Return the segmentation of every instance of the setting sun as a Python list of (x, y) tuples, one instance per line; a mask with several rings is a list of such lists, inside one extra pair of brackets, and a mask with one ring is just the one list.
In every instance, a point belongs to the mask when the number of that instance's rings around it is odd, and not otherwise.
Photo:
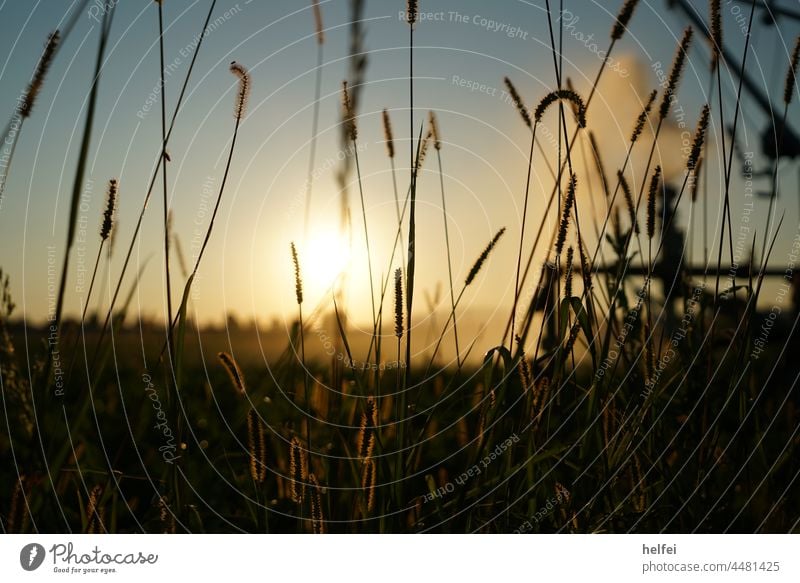
[(351, 250), (344, 235), (340, 234), (334, 228), (316, 228), (309, 233), (307, 241), (299, 246), (300, 259), (302, 267), (303, 282), (309, 292), (315, 296), (325, 295), (332, 288), (339, 276), (346, 271), (351, 257)]

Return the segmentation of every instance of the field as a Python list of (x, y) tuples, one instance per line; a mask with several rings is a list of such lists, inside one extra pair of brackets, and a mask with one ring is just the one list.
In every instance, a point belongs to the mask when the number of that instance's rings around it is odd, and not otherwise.
[[(22, 89), (3, 135), (0, 229), (13, 232), (7, 198), (24, 195), (18, 179), (39, 159), (14, 153), (35, 137), (25, 130), (47, 109), (49, 74), (78, 19), (90, 15), (94, 71), (74, 134), (74, 156), (37, 163), (38, 172), (62, 173), (67, 206), (45, 270), (24, 258), (16, 271), (17, 240), (5, 234), (0, 257), (0, 378), (4, 419), (0, 425), (0, 526), (4, 533), (626, 533), (800, 533), (800, 364), (800, 294), (796, 123), (800, 37), (777, 50), (780, 85), (746, 90), (754, 70), (751, 36), (765, 7), (714, 0), (688, 13), (686, 27), (674, 30), (674, 57), (654, 72), (635, 109), (615, 112), (623, 140), (608, 139), (599, 109), (614, 100), (603, 84), (626, 63), (613, 51), (642, 25), (638, 0), (616, 3), (604, 37), (584, 42), (560, 2), (538, 2), (546, 27), (535, 60), (547, 67), (546, 90), (512, 67), (479, 92), (503, 91), (492, 107), (515, 122), (516, 148), (495, 152), (503, 179), (514, 185), (514, 222), (490, 221), (490, 235), (454, 220), (452, 210), (468, 203), (453, 194), (462, 164), (450, 163), (471, 138), (448, 142), (451, 111), (427, 110), (415, 68), (427, 66), (414, 39), (439, 19), (424, 2), (388, 3), (404, 39), (396, 71), (367, 69), (370, 22), (364, 1), (304, 3), (305, 44), (313, 46), (319, 72), (337, 28), (348, 38), (345, 79), (324, 83), (320, 72), (302, 118), (310, 127), (308, 171), (295, 234), (258, 260), (286, 271), (290, 280), (269, 277), (264, 289), (250, 289), (258, 319), (203, 320), (203, 307), (228, 304), (208, 289), (244, 287), (236, 277), (201, 276), (209, 254), (232, 261), (253, 251), (235, 247), (238, 225), (222, 217), (239, 198), (239, 157), (249, 157), (250, 136), (268, 132), (256, 124), (255, 87), (270, 86), (270, 76), (234, 60), (215, 152), (220, 165), (193, 237), (179, 228), (194, 211), (170, 196), (178, 149), (198, 119), (191, 80), (206, 74), (203, 57), (231, 6), (204, 1), (202, 25), (190, 50), (173, 51), (170, 2), (149, 2), (146, 16), (159, 24), (151, 47), (160, 59), (160, 77), (150, 80), (171, 93), (146, 102), (159, 131), (146, 156), (157, 155), (144, 192), (129, 192), (125, 179), (96, 163), (107, 58), (127, 15), (115, 0), (77, 1), (58, 31), (48, 36), (25, 89), (3, 84), (4, 97)], [(343, 248), (313, 233), (311, 187), (315, 166), (326, 156), (336, 161), (334, 229)], [(404, 106), (360, 113), (373, 75), (402, 80)], [(583, 67), (584, 83), (565, 74), (563, 35), (600, 57)], [(319, 106), (330, 91), (337, 101), (334, 153), (324, 151)], [(85, 230), (84, 185), (95, 174), (103, 175), (104, 204)], [(47, 304), (26, 300), (32, 286), (13, 284), (27, 267), (46, 274)], [(762, 99), (770, 105), (769, 127), (760, 146), (744, 118)], [(378, 217), (370, 185), (380, 171), (392, 187), (387, 211)], [(524, 33), (471, 18), (464, 24), (519, 38)], [(684, 84), (703, 87), (701, 107), (681, 97)], [(78, 294), (72, 279), (78, 261), (88, 266)], [(471, 302), (486, 290), (504, 299), (488, 305)], [(328, 9), (347, 18), (326, 29)], [(284, 313), (268, 312), (275, 296), (283, 298)], [(262, 164), (275, 173), (285, 160), (271, 158)], [(182, 54), (180, 75), (164, 65)], [(155, 255), (141, 254), (142, 241), (155, 243)], [(320, 291), (321, 272), (330, 269), (330, 285)], [(479, 193), (491, 215), (492, 193)], [(745, 32), (725, 51), (739, 24)], [(23, 218), (47, 223), (49, 214)], [(269, 110), (275, 119), (295, 112)]]

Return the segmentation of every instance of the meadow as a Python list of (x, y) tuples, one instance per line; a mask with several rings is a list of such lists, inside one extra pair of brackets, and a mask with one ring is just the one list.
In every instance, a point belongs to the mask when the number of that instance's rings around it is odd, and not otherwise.
[[(47, 271), (53, 300), (48, 315), (20, 314), (9, 284), (18, 274), (0, 271), (0, 377), (3, 411), (0, 427), (0, 524), (3, 532), (168, 533), (449, 533), (800, 532), (800, 407), (797, 322), (800, 304), (799, 246), (792, 193), (778, 192), (783, 147), (794, 139), (789, 122), (797, 119), (799, 38), (778, 63), (785, 88), (773, 117), (772, 150), (754, 154), (772, 178), (767, 225), (753, 223), (732, 192), (732, 178), (747, 164), (737, 151), (744, 75), (735, 76), (736, 100), (723, 91), (722, 71), (748, 70), (748, 47), (734, 62), (724, 51), (720, 0), (698, 11), (707, 26), (688, 25), (678, 38), (673, 59), (638, 110), (619, 113), (628, 139), (624, 151), (611, 153), (597, 146), (592, 107), (603, 76), (620, 65), (613, 48), (636, 24), (639, 1), (626, 0), (610, 23), (588, 91), (579, 91), (562, 75), (558, 39), (572, 32), (556, 1), (543, 4), (549, 27), (550, 91), (524, 96), (510, 76), (496, 80), (508, 101), (496, 103), (527, 130), (519, 224), (496, 225), (494, 237), (470, 240), (470, 269), (458, 270), (452, 260), (448, 189), (444, 178), (449, 146), (436, 112), (415, 110), (415, 31), (428, 24), (425, 2), (397, 3), (408, 37), (406, 70), (392, 71), (407, 80), (408, 108), (382, 111), (382, 140), (394, 187), (393, 224), (370, 223), (359, 145), (374, 128), (361, 126), (358, 106), (367, 82), (361, 0), (351, 2), (349, 77), (340, 84), (340, 144), (341, 230), (366, 248), (365, 261), (347, 268), (320, 304), (308, 302), (306, 284), (320, 260), (304, 255), (303, 234), (270, 251), (269, 261), (288, 265), (295, 282), (281, 293), (294, 304), (287, 325), (243, 322), (214, 327), (192, 318), (193, 287), (208, 247), (221, 244), (215, 219), (227, 203), (240, 136), (248, 130), (249, 96), (256, 79), (244, 63), (230, 63), (235, 89), (222, 180), (215, 184), (204, 231), (188, 261), (171, 222), (185, 210), (167, 203), (171, 136), (181, 128), (182, 103), (208, 28), (224, 9), (212, 0), (197, 42), (187, 54), (186, 78), (169, 79), (179, 100), (172, 111), (158, 98), (148, 105), (161, 117), (161, 139), (151, 147), (159, 157), (145, 193), (130, 193), (110, 175), (89, 262), (82, 314), (66, 313), (67, 275), (75, 264), (82, 190), (97, 129), (94, 118), (117, 2), (97, 0), (90, 8), (98, 21), (96, 65), (79, 131), (81, 153), (75, 161), (65, 244), (54, 250)], [(8, 177), (26, 171), (24, 160), (13, 160), (15, 142), (26, 139), (25, 122), (45, 105), (37, 100), (70, 26), (65, 28), (50, 35), (5, 130), (1, 197)], [(693, 43), (709, 45), (710, 62), (695, 63), (710, 87), (705, 106), (689, 113), (684, 148), (663, 154), (662, 131), (674, 115)], [(514, 263), (503, 268), (514, 294), (496, 329), (483, 329), (465, 305), (501, 246), (513, 250)], [(145, 319), (135, 306), (143, 269), (161, 269), (168, 303), (162, 318)], [(345, 280), (358, 272), (368, 283), (365, 326), (348, 313)], [(135, 226), (132, 238), (115, 240), (117, 196), (141, 198), (140, 212), (121, 220)], [(435, 212), (443, 234), (444, 248), (428, 248), (418, 231), (422, 216)], [(321, 64), (325, 45), (324, 3), (312, 2), (310, 26)], [(162, 254), (149, 265), (135, 261), (138, 239), (157, 236)], [(440, 290), (419, 279), (418, 260), (440, 257)], [(550, 136), (556, 161), (552, 177), (537, 175), (542, 138)], [(699, 219), (712, 196), (723, 201), (718, 223)], [(160, 233), (142, 232), (145, 212), (159, 214)], [(438, 211), (419, 203), (420, 184), (437, 198)], [(713, 251), (694, 258), (689, 243), (702, 238)], [(757, 4), (744, 2), (748, 43)], [(731, 128), (716, 135), (716, 155), (708, 156), (711, 126)], [(590, 188), (604, 206), (587, 215)], [(395, 140), (394, 131), (403, 123), (415, 139)], [(158, 41), (165, 85), (165, 31)], [(432, 304), (444, 305), (444, 318), (431, 321)], [(390, 240), (389, 254), (374, 249), (378, 237)], [(631, 176), (632, 158), (643, 161), (643, 175)], [(151, 5), (163, 27), (163, 1)], [(679, 172), (661, 171), (664, 155)], [(313, 111), (312, 143), (316, 143), (318, 111)]]

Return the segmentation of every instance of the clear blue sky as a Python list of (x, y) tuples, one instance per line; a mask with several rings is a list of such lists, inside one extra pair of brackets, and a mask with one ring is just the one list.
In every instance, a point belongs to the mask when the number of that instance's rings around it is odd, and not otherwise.
[[(293, 301), (289, 241), (303, 239), (302, 187), (308, 164), (317, 47), (310, 1), (219, 0), (215, 13), (216, 25), (203, 46), (170, 146), (169, 183), (175, 230), (188, 257), (198, 228), (203, 230), (222, 174), (232, 125), (236, 85), (227, 65), (234, 59), (250, 68), (253, 88), (218, 222), (203, 267), (193, 308), (198, 319), (219, 321), (226, 312), (261, 320), (287, 313)], [(423, 0), (415, 38), (417, 122), (431, 109), (438, 113), (445, 146), (442, 151), (456, 275), (461, 282), (477, 254), (500, 226), (509, 226), (509, 235), (467, 301), (469, 307), (490, 312), (511, 300), (512, 273), (527, 158), (527, 131), (501, 93), (503, 76), (510, 75), (531, 107), (555, 85), (544, 1)], [(98, 39), (97, 0), (81, 18), (55, 60), (33, 114), (21, 134), (0, 212), (0, 266), (11, 276), (13, 295), (28, 318), (41, 319), (47, 308), (47, 245), (56, 245), (59, 266), (65, 238), (68, 203)], [(122, 0), (117, 7), (110, 46), (100, 82), (100, 96), (87, 178), (94, 181), (82, 215), (89, 233), (77, 250), (93, 263), (107, 179), (120, 179), (119, 231), (112, 274), (117, 274), (159, 150), (160, 114), (157, 8), (151, 0)], [(400, 18), (405, 2), (368, 0), (364, 16), (369, 63), (359, 116), (361, 162), (377, 273), (386, 272), (394, 204), (391, 176), (383, 142), (380, 113), (385, 106), (393, 113), (401, 193), (407, 184), (408, 144), (407, 28)], [(642, 97), (659, 83), (652, 64), (660, 61), (666, 70), (687, 19), (660, 0), (641, 2), (628, 33), (613, 54), (628, 75), (608, 71), (589, 114), (612, 173), (639, 107), (634, 95)], [(339, 146), (339, 88), (347, 69), (349, 1), (329, 0), (321, 3), (326, 31), (320, 125), (312, 215), (316, 240), (300, 245), (312, 299), (318, 299), (325, 285), (310, 272), (323, 273), (336, 254), (332, 235), (338, 224), (338, 194), (334, 177)], [(30, 79), (48, 32), (62, 26), (75, 2), (64, 0), (0, 0), (0, 115), (11, 116), (16, 98)], [(577, 17), (564, 33), (564, 72), (584, 91), (600, 65), (593, 46), (605, 51), (619, 2), (564, 1), (564, 8)], [(170, 114), (190, 60), (190, 52), (210, 2), (165, 0), (167, 82), (166, 97)], [(800, 27), (785, 19), (774, 29), (758, 19), (748, 70), (779, 104), (790, 50)], [(421, 178), (419, 285), (431, 291), (445, 278), (438, 178), (430, 172)], [(142, 239), (134, 255), (137, 266), (151, 256), (137, 301), (142, 312), (160, 317), (164, 305), (161, 247), (161, 190), (156, 190), (146, 215)], [(708, 87), (708, 47), (698, 36), (679, 96), (692, 131)], [(795, 178), (784, 181), (786, 224), (774, 256), (785, 256), (798, 224)], [(768, 119), (745, 97), (741, 148), (759, 153), (757, 140)], [(743, 39), (736, 16), (750, 10), (746, 3), (722, 1), (726, 42), (737, 56), (742, 53)], [(363, 255), (357, 246), (351, 258), (358, 272), (352, 275), (351, 310), (363, 319), (368, 301)], [(538, 222), (550, 180), (542, 160), (537, 163), (531, 214)], [(74, 291), (78, 274), (74, 259), (66, 310), (76, 314), (82, 297)], [(357, 191), (350, 191), (355, 243), (363, 241)], [(736, 80), (724, 74), (726, 119), (731, 119)], [(745, 185), (735, 176), (733, 214), (740, 212)], [(711, 176), (710, 222), (718, 223), (719, 201)], [(761, 233), (767, 204), (757, 199), (756, 223)], [(679, 147), (680, 130), (672, 122), (666, 141)], [(174, 264), (176, 303), (183, 284)], [(785, 164), (785, 175), (797, 177), (796, 165)], [(705, 18), (706, 3), (695, 3)], [(789, 119), (797, 120), (796, 102)]]

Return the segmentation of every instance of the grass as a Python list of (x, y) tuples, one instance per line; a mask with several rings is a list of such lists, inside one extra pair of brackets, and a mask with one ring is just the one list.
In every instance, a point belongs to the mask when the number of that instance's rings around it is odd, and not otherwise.
[[(592, 131), (592, 101), (606, 66), (601, 65), (585, 98), (563, 76), (561, 19), (546, 2), (555, 82), (531, 112), (518, 88), (505, 78), (513, 103), (530, 134), (520, 225), (508, 227), (513, 243), (504, 242), (505, 226), (483, 245), (467, 241), (474, 262), (461, 283), (453, 265), (439, 117), (429, 112), (428, 128), (415, 126), (414, 45), (418, 3), (409, 1), (409, 185), (402, 198), (389, 112), (382, 115), (396, 210), (391, 253), (383, 258), (370, 247), (381, 226), (371, 225), (357, 146), (358, 92), (364, 83), (361, 18), (353, 19), (350, 79), (343, 84), (342, 142), (351, 146), (339, 183), (355, 168), (367, 256), (369, 286), (372, 326), (361, 334), (349, 325), (340, 288), (316, 310), (304, 304), (302, 246), (276, 259), (294, 267), (297, 317), (290, 333), (252, 328), (216, 332), (191, 321), (186, 307), (221, 207), (240, 132), (253, 131), (245, 114), (252, 76), (241, 64), (230, 64), (238, 85), (224, 174), (199, 253), (185, 278), (181, 302), (173, 312), (169, 267), (172, 240), (167, 172), (167, 149), (204, 36), (200, 36), (170, 119), (162, 96), (159, 156), (107, 310), (88, 308), (104, 249), (109, 253), (117, 183), (112, 180), (86, 306), (78, 321), (63, 317), (64, 274), (54, 323), (60, 350), (49, 344), (50, 328), (36, 330), (17, 321), (7, 274), (0, 273), (0, 375), (5, 420), (0, 429), (0, 525), (4, 532), (660, 532), (798, 532), (798, 404), (796, 350), (797, 278), (792, 270), (781, 279), (784, 317), (774, 317), (759, 304), (782, 219), (773, 230), (750, 237), (750, 262), (727, 273), (721, 263), (726, 250), (733, 262), (730, 192), (736, 127), (740, 124), (741, 84), (734, 105), (734, 134), (723, 144), (722, 187), (715, 270), (708, 259), (700, 279), (669, 237), (678, 226), (678, 209), (688, 209), (690, 231), (696, 204), (712, 195), (699, 172), (709, 172), (708, 129), (722, 112), (721, 65), (745, 69), (747, 49), (740, 63), (724, 63), (718, 1), (709, 3), (714, 66), (708, 68), (710, 86), (718, 89), (716, 113), (703, 107), (681, 175), (670, 181), (654, 157), (678, 92), (694, 29), (684, 31), (665, 88), (653, 91), (635, 118), (620, 168), (611, 168)], [(140, 278), (129, 273), (129, 263), (159, 171), (162, 176), (165, 281), (168, 306), (164, 323), (125, 322)], [(460, 305), (502, 244), (514, 244), (514, 262), (505, 274), (515, 284), (503, 334), (491, 340), (465, 337)], [(421, 344), (413, 299), (429, 282), (417, 281), (416, 262), (422, 254), (440, 257), (449, 290), (448, 318), (435, 333), (430, 354), (412, 359)], [(115, 6), (107, 3), (75, 178), (62, 275), (70, 265), (77, 201), (93, 136), (92, 118)], [(430, 146), (435, 149), (444, 249), (418, 248), (417, 232), (423, 165)], [(538, 128), (556, 122), (559, 157), (543, 214), (530, 213)], [(572, 163), (574, 145), (587, 146), (602, 187), (606, 207), (593, 215), (591, 242), (577, 220), (591, 183)], [(322, 4), (313, 2), (318, 60), (309, 167), (316, 154), (323, 47)], [(625, 1), (611, 30), (606, 59), (626, 33), (639, 3)], [(645, 131), (652, 135), (643, 178), (633, 183), (629, 165)], [(785, 125), (795, 91), (798, 48), (789, 60), (782, 119)], [(769, 210), (772, 220), (781, 168), (775, 160)], [(19, 349), (21, 335), (43, 341), (32, 356)], [(452, 339), (455, 363), (437, 365), (441, 350)], [(164, 60), (163, 11), (157, 2), (162, 72)], [(532, 298), (522, 294), (537, 267), (540, 277)], [(59, 381), (60, 362), (81, 364), (64, 377)], [(40, 65), (36, 89), (41, 88), (47, 68)], [(211, 2), (203, 28), (210, 22), (217, 2)], [(269, 359), (266, 372), (256, 342)], [(384, 323), (384, 310), (391, 310), (394, 322)], [(330, 353), (319, 332), (332, 338)], [(63, 382), (63, 399), (52, 395)], [(343, 218), (351, 215), (343, 195)]]

